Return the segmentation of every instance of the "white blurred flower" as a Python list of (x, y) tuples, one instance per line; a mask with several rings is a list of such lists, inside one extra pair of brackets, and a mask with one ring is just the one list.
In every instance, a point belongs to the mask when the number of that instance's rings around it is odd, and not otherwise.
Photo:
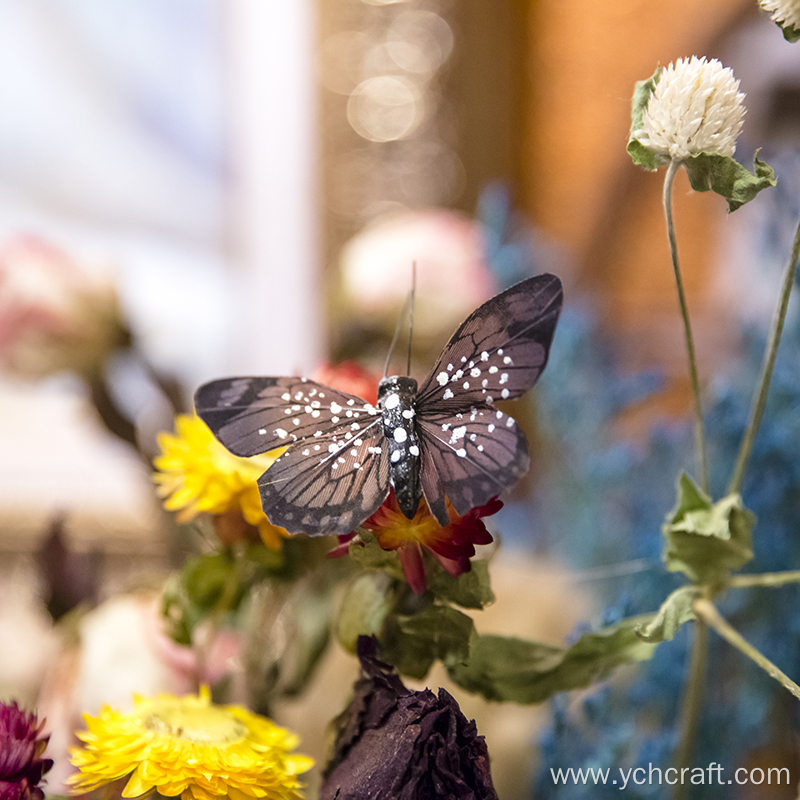
[[(50, 790), (58, 794), (68, 791), (62, 783), (74, 770), (68, 758), (68, 747), (78, 744), (74, 732), (80, 728), (81, 715), (86, 712), (96, 714), (103, 705), (130, 709), (132, 693), (154, 695), (160, 692), (183, 694), (194, 690), (198, 681), (212, 686), (225, 676), (230, 678), (228, 689), (231, 701), (242, 701), (243, 690), (239, 634), (227, 630), (213, 631), (209, 628), (201, 629), (197, 651), (176, 644), (165, 634), (160, 598), (150, 593), (114, 596), (81, 618), (78, 629), (78, 643), (70, 643), (66, 636), (61, 651), (51, 656), (37, 704), (40, 718), (46, 718), (46, 732), (51, 735), (48, 752), (56, 762), (48, 777)], [(198, 660), (198, 651), (203, 653), (202, 666)]]
[(738, 91), (739, 83), (729, 68), (724, 68), (719, 61), (693, 56), (689, 59), (679, 59), (664, 69), (643, 114), (643, 128), (633, 134), (646, 148), (667, 159), (680, 160), (706, 153), (730, 157), (734, 155), (736, 139), (742, 126), (744, 94)]
[(98, 368), (109, 354), (127, 340), (128, 334), (121, 319), (114, 287), (106, 275), (98, 275), (50, 243), (31, 235), (19, 235), (5, 242), (0, 249), (0, 365), (11, 372), (28, 377), (41, 377), (62, 370), (71, 369), (87, 375)]
[(784, 26), (792, 27), (800, 29), (800, 0), (759, 0), (759, 4), (761, 8), (769, 13), (773, 21)]

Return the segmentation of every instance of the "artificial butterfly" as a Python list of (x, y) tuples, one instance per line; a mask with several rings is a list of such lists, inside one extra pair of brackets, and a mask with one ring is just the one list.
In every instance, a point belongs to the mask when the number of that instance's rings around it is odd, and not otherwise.
[(247, 457), (288, 445), (287, 449), (258, 480), (263, 508), (271, 522), (295, 533), (318, 535), (350, 533), (377, 510), (393, 487), (400, 509), (412, 519), (423, 495), (441, 525), (449, 523), (445, 495), (460, 515), (486, 502), (519, 479), (529, 468), (527, 440), (512, 418), (494, 406), (496, 401), (517, 398), (534, 385), (546, 364), (563, 297), (560, 279), (546, 273), (520, 282), (481, 305), (459, 326), (420, 388), (411, 377), (393, 376), (380, 380), (376, 407), (357, 397), (300, 377), (241, 377), (215, 380), (200, 387), (195, 396), (196, 411), (223, 445), (235, 455)]

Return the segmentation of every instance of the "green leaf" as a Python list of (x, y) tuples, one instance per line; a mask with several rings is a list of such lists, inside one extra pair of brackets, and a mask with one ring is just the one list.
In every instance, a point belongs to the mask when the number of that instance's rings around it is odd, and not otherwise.
[(374, 535), (362, 528), (357, 537), (351, 541), (348, 552), (349, 556), (357, 563), (365, 569), (383, 570), (392, 576), (400, 580), (404, 580), (403, 570), (396, 552), (382, 549)]
[(489, 562), (485, 560), (476, 560), (471, 563), (471, 569), (457, 577), (453, 577), (439, 564), (431, 559), (428, 563), (427, 571), (428, 583), (428, 591), (437, 597), (464, 608), (473, 609), (481, 609), (495, 601), (495, 596), (490, 586), (489, 569)]
[(731, 571), (738, 569), (752, 559), (752, 530), (756, 521), (755, 515), (744, 507), (740, 494), (731, 494), (715, 503), (684, 474), (678, 480), (678, 497), (676, 505), (668, 514), (662, 530), (665, 540), (663, 559), (668, 570), (682, 572), (694, 583), (714, 583), (724, 581)]
[(434, 661), (438, 659), (448, 663), (461, 663), (468, 659), (470, 652), (470, 643), (475, 634), (474, 624), (471, 618), (454, 608), (444, 605), (432, 605), (414, 615), (391, 615), (386, 619), (380, 641), (379, 656), (395, 666), (399, 673), (418, 679), (424, 678)]
[(162, 602), (162, 613), (166, 617), (170, 634), (178, 644), (191, 644), (193, 629), (212, 613), (224, 613), (238, 609), (249, 585), (242, 580), (237, 563), (229, 548), (216, 553), (198, 555), (188, 559), (180, 573), (169, 580), (165, 586)]
[(508, 701), (524, 704), (540, 703), (558, 693), (587, 687), (605, 678), (619, 665), (650, 659), (657, 645), (644, 642), (636, 633), (637, 628), (648, 623), (652, 619), (650, 615), (628, 619), (600, 631), (583, 635), (576, 643), (566, 649), (532, 641), (493, 635), (481, 635), (474, 638), (468, 663), (449, 661), (445, 665), (451, 678), (464, 689), (480, 694), (489, 700)]
[(349, 585), (339, 609), (335, 624), (335, 634), (342, 647), (349, 652), (355, 653), (358, 635), (380, 635), (384, 622), (394, 604), (394, 598), (391, 590), (393, 582), (390, 576), (383, 572), (375, 570), (369, 570), (356, 576)]
[(661, 75), (661, 68), (659, 67), (651, 78), (636, 83), (632, 101), (632, 121), (627, 150), (635, 164), (649, 170), (656, 170), (659, 166), (663, 166), (668, 160), (660, 157), (642, 144), (637, 137), (643, 131), (643, 115)]
[(665, 641), (671, 641), (677, 632), (684, 623), (695, 619), (693, 604), (699, 593), (697, 587), (691, 586), (683, 586), (672, 592), (662, 604), (655, 616), (649, 623), (641, 625), (635, 629), (638, 636), (644, 641), (656, 644)]
[(794, 43), (800, 40), (800, 29), (792, 25), (777, 20), (776, 23), (781, 30), (787, 42)]
[(228, 582), (234, 579), (236, 567), (229, 551), (225, 550), (221, 552), (196, 556), (188, 560), (181, 573), (181, 581), (190, 600), (201, 609), (205, 611), (210, 611), (222, 600)]
[(755, 174), (750, 172), (732, 158), (716, 154), (701, 154), (687, 159), (683, 162), (693, 189), (700, 192), (712, 191), (724, 197), (728, 201), (729, 212), (732, 212), (751, 200), (762, 190), (776, 184), (775, 172), (770, 165), (758, 159), (758, 150), (754, 157)]

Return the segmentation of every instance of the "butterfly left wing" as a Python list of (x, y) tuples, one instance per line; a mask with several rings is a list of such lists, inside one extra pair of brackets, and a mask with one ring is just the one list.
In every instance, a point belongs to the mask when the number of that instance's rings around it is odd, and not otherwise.
[(380, 413), (377, 409), (359, 398), (303, 378), (289, 377), (242, 377), (213, 381), (199, 388), (195, 396), (196, 410), (218, 439), (235, 455), (248, 457), (282, 446), (291, 445), (258, 480), (264, 510), (271, 522), (295, 533), (318, 535), (350, 532), (375, 511), (388, 493), (388, 451), (382, 446), (384, 438)]
[(341, 425), (322, 435), (310, 438), (284, 452), (258, 480), (263, 506), (271, 522), (285, 528), (291, 533), (305, 533), (309, 535), (346, 534), (354, 530), (381, 505), (389, 490), (389, 454), (383, 434), (381, 418), (377, 418), (357, 431), (351, 430), (351, 425)]
[(421, 482), (424, 495), (432, 512), (443, 526), (449, 522), (444, 495), (448, 497), (459, 515), (466, 514), (470, 509), (484, 504), (515, 482), (527, 471), (530, 461), (525, 437), (513, 418), (496, 409), (473, 407), (469, 412), (452, 415), (446, 412), (432, 413), (417, 417), (417, 428), (421, 442), (422, 464)]
[(236, 455), (247, 457), (305, 440), (318, 434), (327, 434), (341, 422), (349, 426), (356, 425), (354, 431), (380, 417), (378, 410), (359, 398), (300, 377), (238, 377), (213, 381), (200, 387), (195, 395), (195, 407), (198, 414), (227, 449)]

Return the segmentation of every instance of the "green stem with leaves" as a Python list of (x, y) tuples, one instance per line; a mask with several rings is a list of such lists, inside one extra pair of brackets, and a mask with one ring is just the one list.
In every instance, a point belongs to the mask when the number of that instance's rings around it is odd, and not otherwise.
[(709, 493), (704, 425), (699, 378), (694, 343), (686, 298), (680, 269), (672, 208), (672, 191), (675, 177), (681, 165), (681, 160), (671, 160), (666, 172), (663, 193), (663, 201), (671, 258), (678, 295), (681, 315), (683, 321), (695, 413), (695, 451), (700, 485), (705, 492)]
[(796, 697), (800, 700), (800, 686), (784, 673), (743, 637), (721, 616), (712, 602), (705, 598), (698, 598), (694, 604), (694, 610), (698, 618), (703, 621), (723, 638), (758, 665)]
[(740, 493), (746, 468), (763, 414), (778, 348), (782, 333), (789, 301), (794, 282), (797, 262), (800, 255), (800, 223), (795, 236), (791, 255), (785, 273), (778, 304), (773, 319), (761, 372), (753, 398), (750, 414), (744, 436), (741, 443), (733, 473), (728, 489), (729, 494)]

